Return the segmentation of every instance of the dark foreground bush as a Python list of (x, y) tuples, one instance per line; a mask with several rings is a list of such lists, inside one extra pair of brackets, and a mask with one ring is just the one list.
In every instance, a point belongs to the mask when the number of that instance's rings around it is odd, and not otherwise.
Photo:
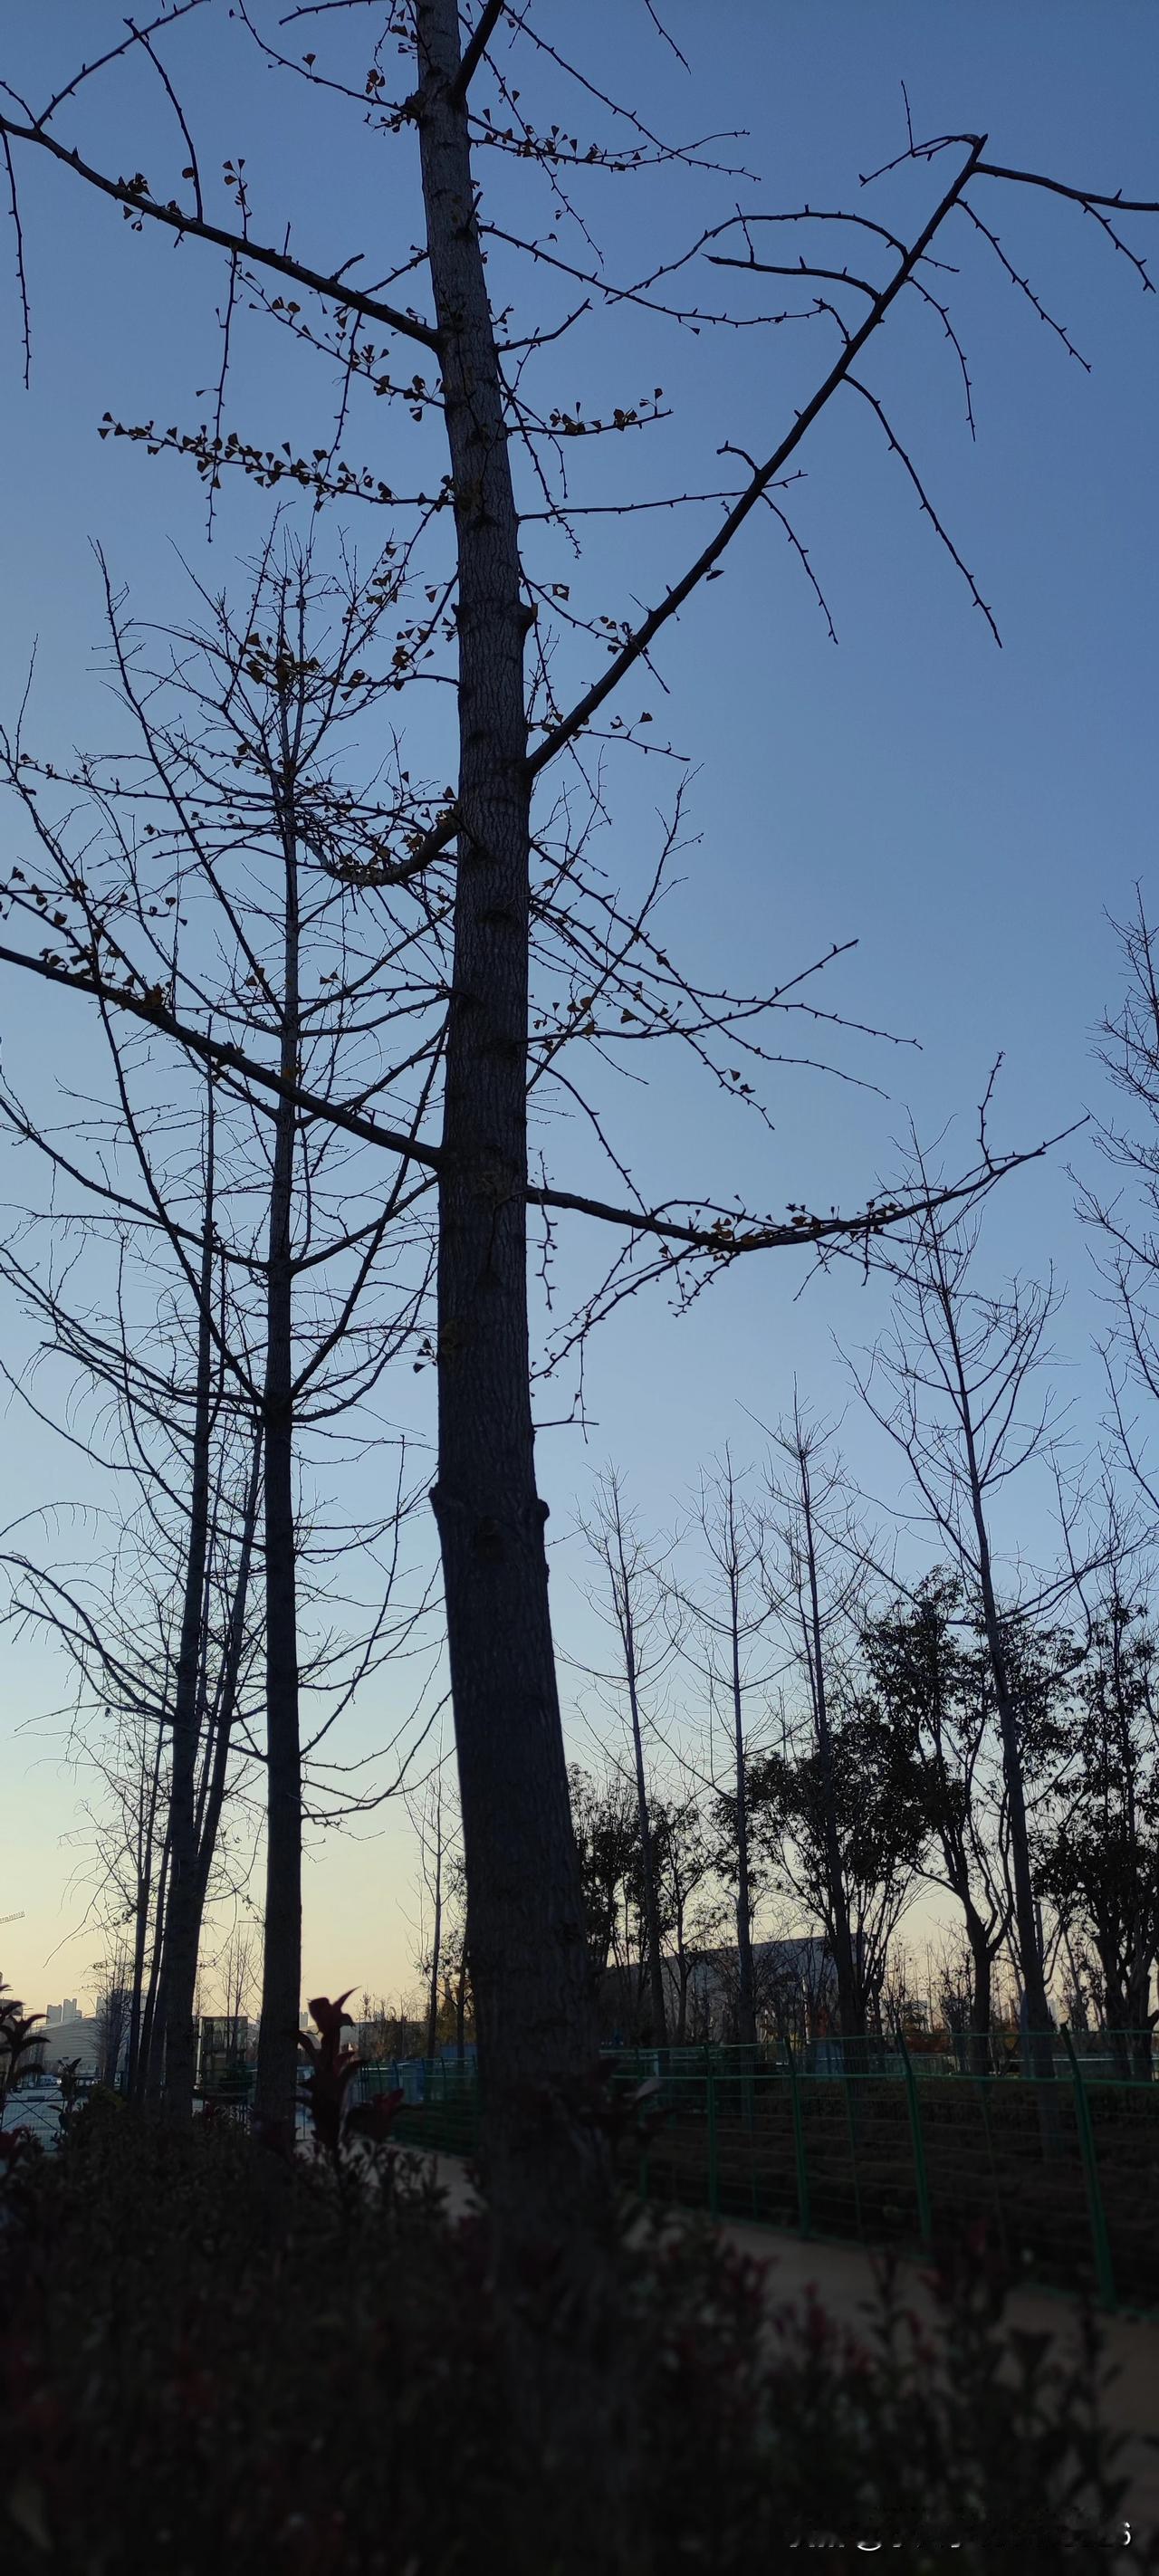
[[(865, 2549), (922, 2576), (1024, 2576), (1122, 2565), (1121, 2487), (1093, 2405), (1096, 2353), (1069, 2379), (1035, 2338), (1003, 2343), (994, 2293), (977, 2265), (945, 2283), (950, 2329), (932, 2348), (886, 2287), (875, 2327), (854, 2338), (808, 2304), (772, 2317), (761, 2269), (724, 2251), (707, 2230), (634, 2221), (623, 2244), (621, 2362), (639, 2396), (645, 2435), (629, 2481), (643, 2534), (626, 2561), (615, 2532), (594, 2560), (589, 2541), (543, 2549), (531, 2509), (541, 2474), (506, 2419), (482, 2222), (453, 2223), (416, 2167), (380, 2158), (378, 2188), (338, 2188), (332, 2174), (284, 2167), (226, 2126), (173, 2134), (124, 2112), (82, 2117), (61, 2156), (12, 2161), (0, 2188), (0, 2562), (8, 2576), (351, 2576), (449, 2576), (456, 2570), (566, 2576), (691, 2568), (722, 2576), (802, 2565), (811, 2545), (842, 2543), (847, 2564)], [(575, 2514), (560, 2495), (552, 2525), (581, 2532), (585, 2462), (573, 2458), (557, 2475), (575, 2482)]]

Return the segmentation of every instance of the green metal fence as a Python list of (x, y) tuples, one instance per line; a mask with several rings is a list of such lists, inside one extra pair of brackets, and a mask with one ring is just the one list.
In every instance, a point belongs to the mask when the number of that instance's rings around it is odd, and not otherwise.
[[(626, 2093), (650, 2081), (648, 2133), (641, 2139), (631, 2178), (643, 2196), (659, 2203), (757, 2222), (804, 2236), (924, 2252), (985, 2222), (987, 2238), (1015, 2271), (1030, 2281), (1093, 2294), (1103, 2307), (1159, 2308), (1159, 2233), (1154, 2220), (1154, 2182), (1159, 2163), (1159, 2092), (1148, 2034), (1073, 2034), (1060, 2030), (1050, 2043), (1050, 2075), (1025, 2073), (1025, 2053), (1015, 2044), (1009, 2071), (954, 2070), (901, 2041), (815, 2042), (811, 2049), (678, 2049), (605, 2053), (611, 2084)], [(440, 2064), (424, 2071), (423, 2098), (403, 2106), (395, 2130), (402, 2143), (471, 2154), (477, 2141), (477, 2087), (457, 2066)]]
[(363, 2066), (356, 2079), (353, 2098), (364, 2103), (376, 2094), (402, 2089), (406, 2096), (391, 2128), (393, 2136), (403, 2145), (471, 2156), (478, 2145), (478, 2087), (473, 2063), (453, 2059)]

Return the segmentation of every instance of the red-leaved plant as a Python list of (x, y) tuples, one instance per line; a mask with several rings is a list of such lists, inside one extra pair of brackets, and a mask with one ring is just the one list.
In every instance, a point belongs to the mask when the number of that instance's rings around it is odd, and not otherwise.
[(296, 2035), (310, 2062), (306, 2097), (315, 2140), (339, 2167), (343, 2143), (351, 2137), (365, 2138), (373, 2144), (385, 2144), (404, 2096), (399, 2088), (379, 2095), (369, 2103), (351, 2108), (347, 2106), (348, 2087), (364, 2062), (356, 2048), (342, 2044), (341, 2030), (355, 2026), (344, 2007), (352, 1990), (333, 2000), (321, 1996), (310, 2000), (308, 2009), (321, 2037), (317, 2040), (302, 2031)]

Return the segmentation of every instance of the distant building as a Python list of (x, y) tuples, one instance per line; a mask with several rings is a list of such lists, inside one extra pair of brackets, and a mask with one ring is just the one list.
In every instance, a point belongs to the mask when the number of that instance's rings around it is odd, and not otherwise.
[[(833, 1965), (826, 1941), (813, 1935), (753, 1942), (753, 1981), (758, 2031), (769, 2038), (785, 2032), (802, 2040), (813, 2037), (831, 2012), (835, 1998)], [(739, 1997), (739, 1962), (737, 1948), (728, 1945), (704, 1954), (692, 1965), (685, 2001), (685, 2026), (689, 2037), (726, 2040), (734, 2035)], [(677, 2025), (680, 1980), (676, 1961), (665, 1959), (670, 2030)]]
[[(770, 2039), (786, 2033), (794, 2040), (807, 2041), (828, 2025), (836, 2001), (833, 1965), (826, 1941), (814, 1935), (753, 1942), (753, 1969), (758, 2034)], [(670, 1954), (663, 1959), (666, 2016), (669, 2041), (727, 2043), (736, 2037), (739, 1996), (739, 1965), (736, 1947), (722, 1946), (688, 1956), (682, 1964)], [(651, 2010), (647, 1979), (638, 1961), (627, 1968), (611, 1966), (602, 1980), (600, 2007), (603, 2038), (616, 2044), (648, 2044), (651, 2036)]]
[(245, 2078), (250, 2058), (250, 2024), (247, 2016), (201, 2016), (199, 2028), (198, 2066), (197, 2080), (199, 2089), (207, 2091), (226, 2089)]
[(46, 2042), (42, 2061), (48, 2072), (75, 2060), (82, 2075), (96, 2075), (98, 2071), (102, 2035), (97, 2015), (83, 2016), (78, 2013), (75, 1999), (70, 1999), (60, 2006), (50, 2009), (46, 2015)]

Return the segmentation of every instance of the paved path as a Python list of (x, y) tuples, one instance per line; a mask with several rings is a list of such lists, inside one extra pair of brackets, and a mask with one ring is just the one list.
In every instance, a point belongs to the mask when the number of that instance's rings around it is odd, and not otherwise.
[[(1108, 2424), (1129, 2436), (1122, 2467), (1131, 2480), (1127, 2507), (1137, 2541), (1159, 2529), (1159, 2449), (1149, 2446), (1159, 2440), (1159, 2320), (1112, 2317), (1103, 2319), (1105, 2366), (1117, 2373), (1106, 2391), (1103, 2411)], [(722, 2221), (719, 2232), (728, 2241), (767, 2266), (770, 2302), (786, 2303), (812, 2284), (830, 2314), (854, 2327), (865, 2325), (874, 2300), (873, 2255), (860, 2247), (803, 2240), (758, 2225)], [(1077, 2341), (1078, 2313), (1075, 2303), (1065, 2296), (1019, 2288), (1011, 2294), (1006, 2312), (1010, 2324), (1060, 2338), (1063, 2349)], [(453, 2214), (465, 2214), (479, 2203), (461, 2159), (441, 2154), (431, 2158)], [(899, 2282), (905, 2302), (933, 2326), (939, 2314), (924, 2272), (911, 2262), (900, 2265)]]

